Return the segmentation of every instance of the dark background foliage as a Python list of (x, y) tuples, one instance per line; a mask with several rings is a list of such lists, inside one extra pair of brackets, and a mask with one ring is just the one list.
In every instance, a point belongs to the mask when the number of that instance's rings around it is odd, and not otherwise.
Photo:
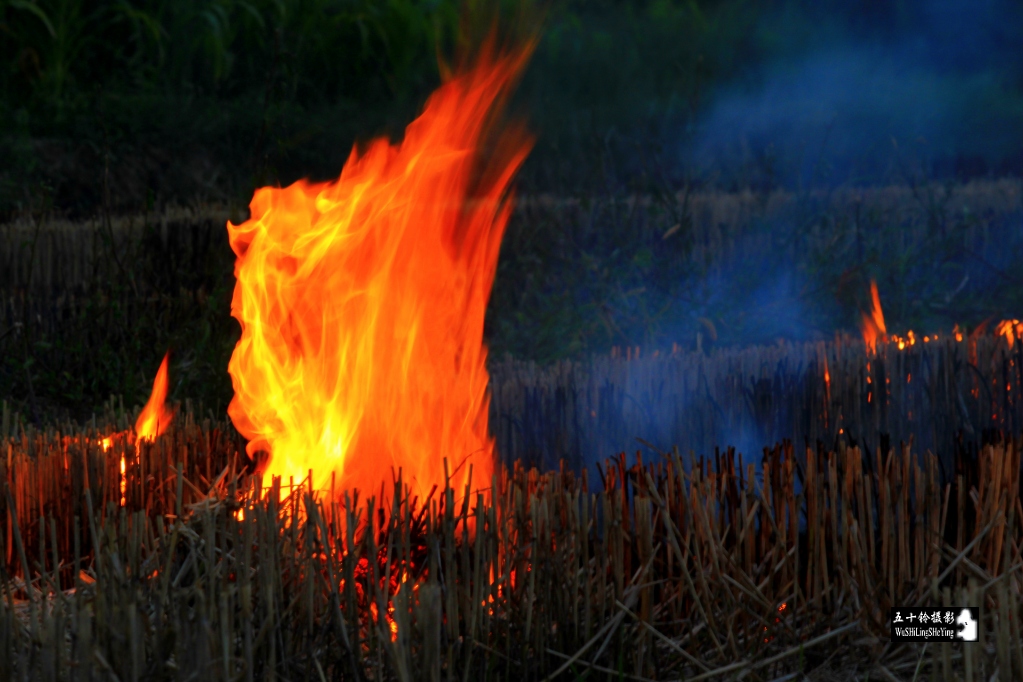
[[(1023, 4), (1016, 0), (901, 0), (896, 2), (776, 0), (552, 0), (530, 14), (545, 17), (539, 48), (519, 90), (516, 109), (538, 134), (538, 144), (519, 180), (524, 192), (560, 194), (677, 189), (690, 184), (765, 189), (821, 184), (874, 184), (902, 180), (909, 169), (929, 177), (959, 178), (1019, 171), (1023, 104)], [(5, 162), (0, 169), (0, 212), (51, 209), (87, 215), (101, 207), (128, 212), (155, 205), (210, 201), (245, 205), (255, 185), (335, 176), (354, 142), (379, 134), (399, 135), (438, 80), (437, 55), (450, 57), (462, 33), (459, 19), (493, 3), (456, 0), (2, 0), (0, 9), (0, 139)], [(507, 5), (533, 7), (534, 0)]]
[[(544, 13), (539, 45), (511, 107), (537, 134), (537, 143), (519, 178), (520, 194), (575, 201), (572, 211), (525, 207), (515, 215), (504, 244), (486, 329), (492, 351), (547, 362), (626, 345), (695, 347), (697, 332), (708, 345), (819, 338), (855, 329), (870, 278), (878, 278), (892, 328), (944, 329), (997, 316), (1023, 316), (1019, 270), (1023, 229), (1019, 211), (972, 210), (956, 189), (969, 180), (1019, 176), (1023, 162), (1023, 7), (1021, 0), (768, 0), (553, 0), (549, 3), (508, 2), (501, 20)], [(208, 235), (186, 248), (154, 218), (174, 206), (218, 207), (241, 218), (254, 186), (336, 177), (353, 144), (383, 133), (397, 138), (439, 80), (438, 55), (449, 59), (466, 35), (463, 17), (484, 16), (494, 2), (446, 0), (0, 0), (0, 222), (98, 219), (97, 239), (117, 215), (149, 216), (131, 249), (108, 239), (90, 279), (69, 292), (38, 292), (13, 278), (2, 278), (6, 310), (0, 330), (0, 394), (29, 411), (87, 414), (112, 392), (140, 402), (165, 347), (175, 350), (175, 395), (222, 406), (231, 395), (224, 371), (237, 328), (228, 315), (232, 264), (222, 225), (207, 219), (174, 228)], [(706, 249), (707, 227), (693, 212), (693, 197), (746, 191), (763, 198), (788, 191), (793, 207), (782, 212), (756, 211), (731, 237), (739, 247)], [(889, 184), (912, 188), (900, 209), (832, 200), (829, 192)], [(30, 230), (7, 246), (6, 258), (38, 258)], [(74, 294), (75, 312), (56, 313), (55, 299)]]

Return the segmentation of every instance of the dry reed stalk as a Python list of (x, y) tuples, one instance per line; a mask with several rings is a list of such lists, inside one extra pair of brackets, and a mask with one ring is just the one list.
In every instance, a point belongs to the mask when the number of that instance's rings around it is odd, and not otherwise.
[[(803, 463), (790, 445), (769, 449), (760, 479), (731, 452), (685, 466), (677, 451), (660, 462), (607, 462), (605, 490), (594, 493), (568, 468), (545, 473), (518, 467), (495, 475), (491, 496), (446, 488), (416, 503), (398, 478), (390, 490), (368, 499), (309, 490), (308, 481), (263, 483), (238, 465), (242, 445), (222, 425), (200, 424), (188, 416), (156, 443), (135, 448), (121, 437), (107, 453), (95, 445), (96, 432), (42, 430), (6, 440), (0, 513), (4, 525), (0, 645), (6, 672), (32, 679), (67, 679), (116, 674), (119, 679), (264, 679), (268, 676), (393, 679), (538, 679), (579, 670), (618, 670), (640, 679), (738, 674), (772, 665), (772, 676), (797, 669), (799, 644), (809, 651), (829, 632), (863, 631), (854, 638), (842, 634), (846, 655), (896, 671), (926, 664), (988, 677), (993, 670), (1022, 671), (1017, 622), (1020, 611), (1019, 442), (1011, 440), (982, 447), (975, 462), (963, 459), (955, 497), (941, 487), (937, 458), (894, 447), (868, 471), (860, 448), (807, 450)], [(878, 661), (876, 648), (852, 642), (887, 638), (887, 609), (898, 604), (929, 603), (951, 587), (958, 598), (985, 601), (982, 628), (994, 651), (909, 648)], [(120, 506), (120, 454), (125, 454), (126, 506)], [(965, 595), (966, 577), (979, 582)], [(958, 518), (955, 534), (945, 525)]]
[[(1015, 431), (1023, 421), (1023, 402), (1017, 398), (1023, 388), (1020, 348), (1010, 353), (1003, 337), (980, 336), (958, 342), (951, 336), (898, 349), (895, 344), (880, 344), (877, 355), (869, 358), (861, 342), (841, 338), (837, 342), (719, 350), (710, 355), (686, 352), (655, 356), (597, 358), (545, 368), (509, 360), (491, 366), (493, 396), (491, 417), (499, 449), (508, 457), (555, 467), (562, 458), (579, 467), (587, 462), (581, 453), (599, 453), (600, 458), (632, 447), (639, 435), (661, 450), (676, 444), (682, 450), (709, 454), (720, 441), (736, 437), (777, 441), (787, 437), (838, 449), (840, 440), (872, 450), (888, 448), (880, 442), (914, 441), (914, 449), (936, 452), (949, 473), (960, 434), (978, 438), (987, 430)], [(983, 379), (983, 390), (972, 388), (978, 376)], [(826, 366), (831, 380), (827, 385), (822, 377)]]

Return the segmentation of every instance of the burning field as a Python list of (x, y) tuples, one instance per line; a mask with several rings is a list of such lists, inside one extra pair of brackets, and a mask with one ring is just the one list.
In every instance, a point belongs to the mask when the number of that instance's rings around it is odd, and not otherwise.
[[(952, 484), (943, 484), (938, 461), (903, 447), (870, 456), (858, 448), (797, 452), (789, 443), (767, 452), (759, 475), (726, 456), (687, 462), (676, 453), (649, 463), (622, 458), (606, 461), (600, 486), (574, 473), (501, 468), (486, 482), (469, 476), (457, 490), (448, 481), (420, 498), (399, 472), (372, 494), (311, 486), (308, 479), (251, 476), (242, 441), (225, 422), (198, 421), (186, 411), (165, 435), (151, 441), (126, 431), (104, 446), (97, 431), (25, 433), (8, 441), (4, 533), (5, 599), (0, 640), (6, 677), (156, 679), (370, 678), (375, 679), (538, 679), (586, 673), (647, 679), (731, 679), (743, 673), (769, 680), (836, 662), (855, 670), (887, 670), (896, 680), (922, 668), (945, 680), (954, 671), (1019, 670), (1019, 446), (1017, 442), (994, 443), (961, 458)], [(906, 605), (981, 603), (988, 648), (943, 644), (930, 653), (887, 645), (889, 607)]]
[[(513, 201), (512, 182), (532, 143), (524, 129), (502, 119), (503, 105), (533, 46), (502, 51), (488, 46), (437, 89), (399, 143), (380, 139), (353, 151), (337, 181), (259, 189), (248, 219), (226, 225), (237, 278), (230, 309), (242, 329), (228, 367), (234, 396), (225, 413), (166, 403), (173, 367), (166, 356), (155, 375), (151, 398), (136, 416), (113, 398), (90, 424), (31, 424), (4, 405), (0, 436), (0, 677), (29, 680), (308, 680), (799, 679), (1023, 679), (1023, 507), (1020, 502), (1023, 371), (1023, 324), (1012, 318), (972, 329), (898, 335), (886, 327), (879, 288), (873, 283), (859, 338), (717, 351), (624, 349), (609, 357), (545, 367), (509, 360), (488, 364), (483, 322)], [(893, 644), (890, 609), (912, 606), (979, 606), (981, 643)]]

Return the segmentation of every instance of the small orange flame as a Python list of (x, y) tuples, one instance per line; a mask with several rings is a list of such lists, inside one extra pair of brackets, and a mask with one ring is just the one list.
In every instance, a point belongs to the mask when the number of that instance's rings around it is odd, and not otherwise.
[[(135, 425), (136, 442), (134, 448), (138, 449), (138, 443), (144, 440), (151, 441), (166, 431), (173, 418), (173, 412), (166, 408), (165, 401), (168, 388), (168, 369), (169, 351), (164, 357), (156, 375), (150, 397), (140, 413)], [(122, 449), (122, 454), (120, 458), (120, 500), (121, 506), (125, 506), (127, 485), (126, 474), (127, 469), (125, 456)], [(113, 436), (108, 436), (101, 439), (100, 444), (105, 452), (109, 450), (113, 443)], [(120, 435), (130, 435), (129, 431)]]
[(877, 342), (886, 340), (887, 333), (876, 281), (871, 280), (871, 290), (872, 308), (870, 314), (862, 313), (862, 322), (861, 329), (865, 344), (870, 354), (875, 354)]
[(1006, 338), (1009, 348), (1012, 349), (1017, 338), (1023, 339), (1023, 323), (1018, 320), (1014, 319), (1012, 320), (1004, 320), (995, 328), (995, 333)]
[(337, 181), (316, 184), (302, 180), (286, 188), (261, 188), (254, 193), (249, 221), (227, 227), (231, 246), (237, 256), (232, 313), (243, 329), (229, 364), (235, 395), (227, 411), (240, 433), (249, 439), (248, 453), (269, 452), (265, 474), (303, 478), (311, 468), (319, 489), (336, 473), (343, 487), (375, 491), (399, 469), (418, 495), (445, 483), (445, 457), (450, 464), (451, 486), (461, 491), (472, 465), (474, 481), (489, 481), (494, 467), (494, 443), (488, 432), (488, 377), (482, 327), (503, 233), (511, 211), (510, 181), (531, 148), (531, 139), (519, 127), (495, 128), (495, 115), (532, 50), (530, 45), (500, 56), (492, 46), (483, 49), (477, 66), (450, 78), (430, 98), (399, 144), (378, 138), (361, 152), (353, 150)]
[(825, 422), (828, 423), (828, 408), (831, 404), (831, 394), (830, 390), (831, 384), (831, 378), (826, 354), (823, 358), (824, 370), (825, 392), (825, 407), (824, 414)]
[(165, 403), (168, 387), (168, 369), (169, 351), (164, 357), (155, 378), (150, 398), (140, 413), (135, 425), (135, 431), (138, 439), (151, 441), (166, 431), (173, 418), (173, 413), (166, 408)]

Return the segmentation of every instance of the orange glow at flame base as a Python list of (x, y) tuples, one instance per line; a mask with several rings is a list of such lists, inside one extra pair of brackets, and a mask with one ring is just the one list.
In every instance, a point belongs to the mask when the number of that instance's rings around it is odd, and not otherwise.
[(434, 484), (444, 487), (444, 458), (452, 471), (452, 487), (459, 491), (472, 464), (474, 487), (488, 487), (494, 464), (494, 446), (488, 431), (488, 403), (483, 324), (501, 241), (511, 208), (510, 182), (531, 147), (531, 139), (517, 127), (495, 129), (494, 115), (531, 52), (532, 45), (500, 57), (485, 47), (476, 66), (450, 79), (430, 97), (421, 116), (408, 126), (402, 143), (374, 140), (361, 154), (354, 149), (337, 181), (318, 184), (301, 181), (285, 188), (261, 188), (252, 196), (250, 220), (238, 225), (228, 224), (229, 241), (237, 257), (232, 311), (243, 331), (229, 364), (235, 395), (227, 411), (239, 432), (249, 440), (248, 453), (271, 453), (264, 473), (302, 480), (312, 468), (315, 486), (322, 489), (335, 471), (341, 487), (357, 487), (373, 495), (399, 468), (415, 494), (425, 495)]

